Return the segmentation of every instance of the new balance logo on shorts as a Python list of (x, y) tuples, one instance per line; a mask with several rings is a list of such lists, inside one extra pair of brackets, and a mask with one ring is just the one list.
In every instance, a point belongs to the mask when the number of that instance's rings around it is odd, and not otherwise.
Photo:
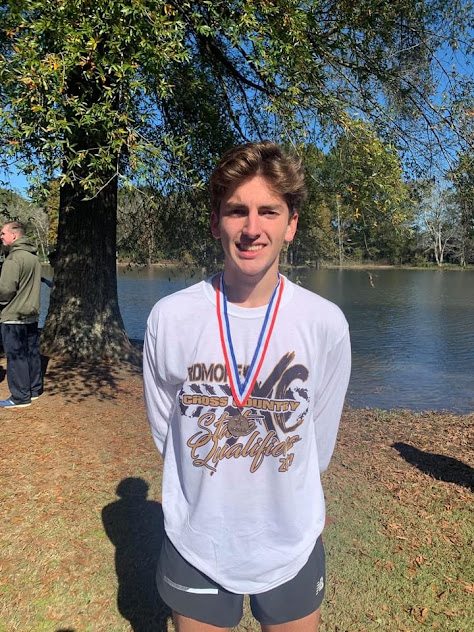
[(318, 581), (316, 585), (316, 590), (315, 594), (317, 595), (323, 590), (324, 586), (324, 579), (322, 576)]

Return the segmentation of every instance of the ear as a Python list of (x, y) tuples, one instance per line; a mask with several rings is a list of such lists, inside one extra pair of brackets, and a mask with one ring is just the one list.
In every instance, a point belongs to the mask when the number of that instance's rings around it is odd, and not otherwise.
[(212, 236), (216, 239), (220, 239), (221, 236), (219, 223), (219, 216), (214, 212), (212, 212), (211, 217), (210, 223), (211, 231)]
[(298, 213), (294, 213), (290, 220), (289, 221), (286, 231), (284, 240), (287, 244), (292, 242), (295, 235), (297, 229), (298, 217)]

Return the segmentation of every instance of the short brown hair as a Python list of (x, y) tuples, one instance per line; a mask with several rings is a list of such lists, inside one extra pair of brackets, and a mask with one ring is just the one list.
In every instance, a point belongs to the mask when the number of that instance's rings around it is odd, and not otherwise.
[(252, 142), (237, 146), (226, 152), (220, 160), (211, 176), (210, 183), (210, 193), (212, 209), (218, 216), (222, 199), (230, 189), (248, 178), (255, 176), (262, 176), (276, 193), (284, 198), (288, 205), (290, 217), (299, 210), (307, 195), (301, 159), (295, 155), (285, 152), (278, 144), (268, 141)]
[(4, 227), (9, 227), (9, 231), (17, 233), (20, 237), (25, 235), (26, 234), (25, 227), (21, 222), (17, 221), (16, 221), (5, 222)]

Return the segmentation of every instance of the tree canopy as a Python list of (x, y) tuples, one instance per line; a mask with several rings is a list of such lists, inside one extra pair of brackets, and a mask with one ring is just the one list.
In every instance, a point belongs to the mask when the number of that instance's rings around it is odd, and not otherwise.
[[(150, 186), (167, 191), (172, 184), (202, 186), (218, 154), (234, 142), (261, 137), (283, 139), (288, 145), (313, 140), (320, 146), (329, 143), (335, 131), (351, 137), (358, 132), (358, 118), (371, 123), (376, 134), (412, 155), (414, 149), (429, 162), (437, 152), (449, 160), (461, 146), (466, 151), (469, 143), (466, 121), (472, 114), (472, 77), (458, 77), (459, 70), (442, 63), (440, 52), (449, 60), (449, 50), (473, 51), (469, 28), (473, 12), (469, 2), (437, 0), (363, 0), (359, 2), (319, 0), (166, 0), (58, 0), (53, 4), (38, 0), (18, 0), (1, 3), (0, 66), (0, 139), (5, 163), (14, 161), (41, 183), (57, 175), (61, 186), (56, 277), (43, 342), (53, 350), (75, 355), (118, 354), (124, 344), (115, 286), (117, 183), (121, 178), (132, 186)], [(96, 293), (91, 296), (89, 278), (95, 281)]]
[[(468, 78), (454, 82), (447, 66), (438, 71), (431, 64), (441, 49), (468, 47), (470, 3), (406, 0), (347, 2), (284, 0), (197, 1), (105, 0), (60, 0), (52, 4), (36, 0), (17, 0), (1, 4), (2, 32), (0, 70), (2, 104), (0, 134), (13, 157), (23, 158), (25, 170), (46, 175), (62, 173), (63, 182), (79, 180), (86, 194), (95, 192), (105, 175), (133, 174), (136, 179), (151, 167), (153, 178), (206, 174), (216, 153), (236, 139), (291, 134), (296, 128), (310, 135), (310, 127), (318, 123), (316, 134), (329, 127), (347, 127), (358, 113), (371, 118), (381, 131), (390, 132), (398, 143), (430, 143), (455, 129), (461, 134), (470, 96)], [(432, 100), (436, 82), (449, 88), (442, 100)], [(423, 134), (413, 138), (407, 121), (423, 123)]]

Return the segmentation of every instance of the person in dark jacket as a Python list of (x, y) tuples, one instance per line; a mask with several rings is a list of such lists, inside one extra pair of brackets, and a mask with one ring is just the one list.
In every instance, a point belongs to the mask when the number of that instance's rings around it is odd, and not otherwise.
[(7, 378), (10, 391), (10, 398), (0, 401), (0, 407), (8, 409), (22, 408), (30, 405), (32, 400), (37, 399), (43, 391), (43, 384), (38, 334), (38, 323), (40, 307), (41, 266), (37, 256), (37, 247), (26, 238), (24, 226), (19, 222), (7, 222), (2, 228), (0, 236), (3, 246), (9, 249), (9, 253), (3, 264), (0, 277), (0, 304), (2, 308), (0, 315), (1, 331), (4, 349), (7, 359)]

